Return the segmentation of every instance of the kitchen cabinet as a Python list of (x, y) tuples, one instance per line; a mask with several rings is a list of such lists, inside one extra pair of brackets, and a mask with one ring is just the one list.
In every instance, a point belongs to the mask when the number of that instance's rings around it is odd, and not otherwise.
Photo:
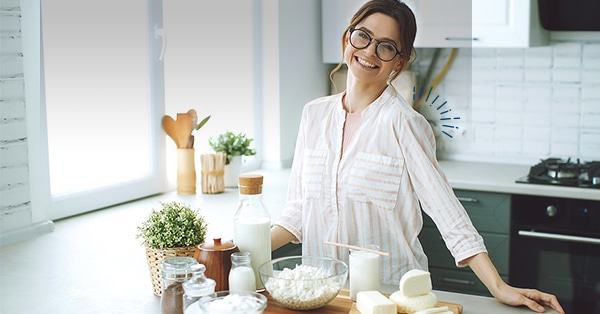
[[(502, 278), (508, 282), (510, 215), (510, 194), (464, 190), (455, 190), (455, 193), (467, 211), (474, 225), (484, 239), (490, 257)], [(424, 250), (428, 257), (430, 272), (434, 289), (489, 296), (488, 290), (469, 268), (460, 268), (456, 267), (454, 260), (447, 248), (437, 228), (431, 219), (425, 215), (423, 229), (419, 237)]]
[[(453, 1), (441, 0), (407, 0), (403, 1), (413, 10), (417, 21), (417, 33), (414, 46), (418, 48), (437, 47), (508, 47), (513, 48), (545, 45), (548, 41), (548, 32), (541, 27), (536, 0), (457, 0)], [(342, 57), (341, 43), (343, 31), (349, 23), (352, 16), (366, 0), (322, 0), (322, 37), (323, 63), (338, 63)]]

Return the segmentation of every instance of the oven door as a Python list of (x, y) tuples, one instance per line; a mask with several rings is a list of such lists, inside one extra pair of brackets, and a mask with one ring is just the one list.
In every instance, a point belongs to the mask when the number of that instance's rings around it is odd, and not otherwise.
[(549, 231), (545, 232), (513, 224), (511, 228), (509, 283), (515, 287), (533, 288), (556, 295), (566, 312), (572, 314), (600, 314), (600, 239), (595, 237), (576, 236)]

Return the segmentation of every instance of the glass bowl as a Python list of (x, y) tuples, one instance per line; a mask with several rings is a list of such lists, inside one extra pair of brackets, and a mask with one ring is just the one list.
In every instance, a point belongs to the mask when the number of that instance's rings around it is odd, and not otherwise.
[(292, 256), (275, 259), (259, 266), (259, 273), (266, 290), (272, 298), (286, 308), (297, 310), (310, 310), (322, 307), (334, 299), (345, 284), (348, 274), (348, 266), (342, 261), (333, 258), (313, 256)]
[(262, 314), (267, 305), (267, 298), (262, 294), (254, 292), (240, 292), (230, 293), (230, 291), (220, 291), (202, 297), (198, 302), (200, 313), (223, 314), (234, 314), (238, 313), (251, 314)]

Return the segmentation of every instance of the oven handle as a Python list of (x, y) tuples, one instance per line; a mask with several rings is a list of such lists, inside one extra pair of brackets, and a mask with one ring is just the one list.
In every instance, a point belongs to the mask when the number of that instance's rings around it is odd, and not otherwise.
[(590, 244), (595, 244), (600, 245), (600, 239), (593, 238), (587, 237), (576, 236), (556, 234), (551, 233), (539, 232), (533, 231), (519, 230), (518, 235), (526, 237), (540, 238), (545, 239), (549, 239), (570, 242), (574, 242)]

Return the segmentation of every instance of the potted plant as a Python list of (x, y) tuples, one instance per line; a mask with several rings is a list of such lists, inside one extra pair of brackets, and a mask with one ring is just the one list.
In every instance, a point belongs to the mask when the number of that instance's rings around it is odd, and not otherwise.
[(253, 139), (249, 138), (243, 133), (236, 134), (230, 131), (226, 131), (225, 133), (221, 134), (216, 138), (209, 138), (209, 146), (216, 152), (222, 152), (226, 154), (226, 161), (224, 178), (225, 186), (228, 187), (237, 187), (237, 179), (242, 169), (242, 156), (252, 156), (256, 154), (256, 151), (250, 147)]
[(202, 243), (204, 243), (208, 225), (204, 217), (199, 212), (199, 210), (194, 210), (187, 204), (174, 201), (172, 202), (159, 202), (162, 207), (158, 210), (153, 208), (146, 220), (141, 223), (137, 228), (138, 232), (135, 238), (141, 238), (146, 249), (146, 254), (155, 296), (160, 296), (162, 291), (161, 274), (161, 266), (164, 259), (169, 257), (184, 256), (193, 257), (197, 246)]

